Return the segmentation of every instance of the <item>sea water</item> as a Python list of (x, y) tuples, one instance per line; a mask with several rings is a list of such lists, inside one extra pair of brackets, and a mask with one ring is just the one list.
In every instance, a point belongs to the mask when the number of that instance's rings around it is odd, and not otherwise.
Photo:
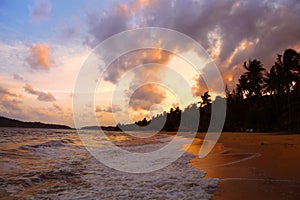
[[(148, 173), (128, 173), (116, 170), (104, 165), (92, 156), (82, 143), (75, 130), (26, 129), (16, 128), (0, 128), (0, 197), (5, 198), (11, 197), (17, 199), (211, 199), (213, 192), (217, 189), (218, 179), (213, 179), (203, 178), (206, 173), (190, 166), (189, 161), (195, 156), (185, 153), (176, 161), (164, 168)], [(94, 140), (110, 140), (116, 145), (128, 151), (143, 152), (149, 152), (162, 147), (172, 140), (172, 136), (160, 134), (148, 140), (141, 139), (137, 140), (132, 140), (125, 135), (117, 132), (105, 132), (109, 137), (100, 137), (92, 131), (87, 131), (87, 138), (93, 143)], [(100, 144), (97, 148), (103, 148)]]

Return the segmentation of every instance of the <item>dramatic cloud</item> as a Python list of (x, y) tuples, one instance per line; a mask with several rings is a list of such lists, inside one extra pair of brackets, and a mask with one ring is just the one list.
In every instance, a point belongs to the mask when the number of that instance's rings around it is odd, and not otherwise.
[(109, 15), (105, 12), (99, 15), (98, 13), (88, 14), (88, 33), (93, 36), (93, 37), (86, 41), (86, 43), (93, 47), (99, 44), (100, 42), (114, 34), (127, 30), (128, 22), (130, 20), (129, 16), (122, 14), (124, 13), (119, 13), (115, 11), (112, 11)]
[(50, 93), (48, 91), (48, 93), (40, 91), (34, 89), (32, 85), (28, 84), (26, 84), (24, 88), (27, 93), (34, 95), (36, 95), (38, 100), (40, 101), (44, 101), (48, 102), (52, 101), (56, 101), (55, 97)]
[(118, 106), (110, 107), (112, 106), (100, 107), (102, 106), (97, 106), (95, 111), (98, 113), (104, 112), (107, 113), (113, 113), (122, 111), (122, 109)]
[(158, 79), (158, 75), (159, 75), (158, 71), (165, 65), (169, 62), (173, 55), (168, 52), (157, 49), (145, 49), (143, 50), (139, 50), (131, 52), (120, 57), (111, 64), (104, 75), (104, 79), (113, 83), (117, 83), (119, 78), (126, 72), (136, 67), (146, 64), (153, 63), (157, 63), (161, 65), (149, 67), (142, 71), (136, 71), (136, 82), (154, 81)]
[(8, 89), (1, 86), (0, 87), (0, 108), (1, 106), (8, 111), (15, 110), (20, 110), (19, 104), (22, 103), (21, 101), (17, 99), (18, 95), (8, 90)]
[[(164, 77), (164, 72), (165, 66), (169, 61), (173, 55), (168, 52), (157, 49), (145, 49), (131, 52), (120, 57), (111, 64), (104, 75), (104, 80), (108, 81), (116, 85), (120, 81), (130, 81), (129, 85), (130, 89), (126, 91), (126, 98), (131, 98), (131, 102), (130, 107), (136, 111), (144, 109), (144, 110), (148, 110), (151, 105), (160, 103), (166, 98), (166, 94), (159, 88), (154, 85), (146, 85), (142, 87), (135, 91), (135, 87), (136, 88), (148, 82), (160, 82)], [(135, 78), (131, 80), (125, 80), (123, 79), (119, 80), (124, 74), (131, 70)], [(144, 67), (140, 67), (146, 64), (151, 64)]]
[(26, 60), (30, 67), (34, 70), (47, 70), (55, 64), (53, 59), (51, 53), (49, 46), (44, 44), (39, 44), (37, 45), (33, 45), (30, 49), (29, 55)]
[(35, 23), (40, 23), (49, 19), (51, 12), (52, 6), (50, 1), (48, 0), (35, 0), (33, 6), (29, 6), (29, 12), (31, 19), (32, 22)]
[[(300, 27), (298, 24), (300, 20), (300, 1), (296, 0), (280, 0), (270, 1), (248, 0), (243, 1), (233, 0), (213, 0), (207, 1), (168, 0), (164, 1), (135, 1), (114, 5), (111, 12), (105, 12), (101, 15), (89, 15), (88, 20), (89, 33), (92, 37), (89, 40), (92, 47), (107, 38), (113, 34), (126, 30), (138, 27), (146, 27), (148, 26), (161, 27), (173, 29), (188, 35), (200, 43), (214, 59), (224, 77), (224, 81), (231, 80), (234, 74), (240, 74), (242, 70), (236, 67), (242, 68), (241, 63), (250, 58), (256, 58), (265, 63), (266, 69), (270, 67), (274, 61), (274, 55), (281, 53), (287, 48), (300, 46)], [(125, 68), (112, 70), (111, 77), (115, 77), (117, 73), (114, 72), (122, 70)], [(115, 78), (110, 78), (110, 80), (115, 80)]]
[(194, 94), (194, 95), (199, 97), (205, 93), (207, 91), (208, 91), (207, 85), (206, 85), (204, 80), (203, 80), (202, 76), (200, 76), (196, 78), (196, 83), (193, 87), (192, 90)]
[(207, 1), (184, 1), (180, 0), (172, 3), (169, 1), (160, 1), (145, 10), (145, 16), (148, 16), (146, 20), (148, 26), (156, 26), (174, 29), (186, 34), (199, 42), (214, 58), (216, 63), (224, 77), (224, 82), (229, 82), (228, 77), (239, 71), (237, 78), (242, 71), (241, 63), (250, 58), (257, 58), (263, 62), (268, 69), (274, 61), (274, 56), (278, 53), (282, 53), (284, 49), (288, 48), (300, 43), (300, 26), (296, 25), (300, 19), (300, 2), (291, 0), (283, 1), (263, 1), (253, 0), (243, 1), (229, 0), (219, 1), (215, 0)]
[[(220, 40), (220, 60), (224, 61), (231, 56), (242, 43), (253, 43), (254, 47), (252, 55), (248, 53), (248, 56), (258, 56), (262, 58), (268, 57), (273, 54), (281, 51), (291, 45), (299, 43), (300, 27), (296, 25), (300, 18), (300, 2), (295, 0), (279, 1), (268, 1), (250, 0), (244, 1), (228, 0), (220, 1), (216, 0), (206, 1), (186, 1), (180, 0), (175, 2), (171, 1), (160, 1), (145, 10), (145, 16), (147, 16), (147, 25), (171, 28), (184, 33), (194, 38), (209, 51), (213, 51), (213, 40)], [(248, 50), (247, 45), (239, 51)]]
[(130, 97), (129, 107), (136, 111), (145, 110), (150, 110), (150, 107), (155, 104), (160, 104), (166, 97), (166, 93), (162, 88), (157, 86), (153, 84), (146, 84), (134, 91), (134, 92)]

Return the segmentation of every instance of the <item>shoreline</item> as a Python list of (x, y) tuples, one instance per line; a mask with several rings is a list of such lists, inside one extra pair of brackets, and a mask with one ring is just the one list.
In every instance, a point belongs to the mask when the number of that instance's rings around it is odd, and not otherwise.
[[(184, 153), (180, 158), (169, 162), (168, 160), (172, 155), (172, 151), (162, 157), (152, 157), (155, 159), (145, 159), (151, 161), (139, 166), (134, 173), (129, 173), (125, 170), (135, 167), (133, 162), (144, 161), (127, 155), (110, 151), (109, 146), (95, 146), (101, 153), (102, 158), (109, 159), (117, 165), (122, 164), (122, 168), (114, 168), (114, 165), (107, 165), (94, 157), (83, 145), (77, 134), (73, 131), (68, 132), (52, 130), (24, 130), (3, 129), (1, 133), (1, 140), (2, 144), (0, 149), (2, 156), (0, 160), (1, 165), (0, 176), (1, 181), (0, 186), (0, 199), (75, 199), (141, 199), (145, 198), (150, 199), (211, 199), (214, 193), (217, 189), (218, 179), (208, 179), (204, 178), (205, 172), (192, 167), (188, 164), (190, 160), (194, 158), (193, 154), (183, 152), (176, 147), (176, 151)], [(157, 135), (149, 139), (145, 140), (141, 138), (134, 140), (123, 135), (116, 133), (109, 136), (112, 138), (99, 138), (98, 134), (87, 134), (88, 145), (93, 145), (95, 141), (105, 141), (109, 140), (129, 151), (140, 153), (152, 152), (165, 146), (172, 138), (165, 135)], [(143, 167), (147, 165), (152, 166), (154, 170), (147, 173), (138, 173), (144, 171)], [(162, 167), (161, 162), (162, 160), (169, 163)], [(179, 149), (185, 141), (179, 140)], [(155, 165), (159, 169), (155, 171)]]
[[(213, 200), (236, 199), (276, 199), (300, 199), (300, 175), (299, 171), (300, 161), (300, 135), (294, 134), (270, 133), (222, 133), (217, 144), (207, 157), (201, 159), (197, 157), (190, 161), (190, 165), (206, 172), (205, 178), (219, 178), (220, 182), (217, 190), (214, 194)], [(203, 133), (198, 133), (193, 143), (190, 147), (184, 150), (197, 156), (205, 134)]]
[[(171, 180), (177, 179), (176, 183), (180, 182), (183, 190), (190, 191), (191, 188), (204, 187), (213, 200), (236, 199), (300, 199), (300, 173), (298, 173), (300, 162), (300, 135), (294, 134), (270, 133), (222, 133), (217, 143), (213, 149), (206, 157), (201, 159), (197, 157), (200, 148), (205, 134), (203, 133), (198, 133), (196, 138), (189, 137), (189, 132), (183, 136), (194, 140), (190, 147), (184, 146), (181, 149), (191, 154), (185, 160), (181, 160), (181, 162), (169, 167), (169, 170), (162, 172), (158, 172), (157, 176), (164, 176), (169, 172), (174, 174), (170, 174), (170, 177), (174, 176)], [(48, 181), (53, 179), (53, 177), (47, 178), (53, 172), (46, 168), (49, 172), (44, 172), (43, 164), (48, 165), (49, 160), (35, 160), (37, 166), (41, 165), (41, 170), (35, 171), (28, 173), (29, 176), (21, 177), (25, 174), (18, 174), (18, 169), (11, 168), (16, 163), (20, 163), (30, 171), (32, 164), (32, 156), (36, 154), (48, 152), (50, 157), (53, 156), (51, 160), (55, 164), (58, 170), (61, 166), (66, 166), (64, 162), (68, 160), (67, 170), (52, 171), (63, 178), (67, 178), (74, 181), (74, 189), (78, 178), (88, 181), (92, 178), (88, 174), (95, 174), (94, 170), (90, 171), (87, 169), (96, 169), (98, 166), (98, 171), (107, 170), (105, 174), (110, 172), (107, 167), (99, 166), (92, 157), (85, 151), (81, 151), (82, 147), (78, 135), (73, 132), (67, 134), (63, 131), (59, 134), (55, 131), (51, 130), (52, 134), (41, 132), (37, 129), (35, 134), (25, 134), (27, 130), (20, 134), (18, 129), (17, 134), (11, 132), (1, 135), (9, 145), (2, 146), (3, 153), (7, 151), (7, 158), (11, 159), (12, 164), (6, 165), (7, 169), (1, 168), (16, 177), (11, 180), (9, 176), (3, 179), (9, 182), (6, 183), (19, 185), (26, 181), (26, 187), (34, 195), (40, 192), (35, 188), (45, 183), (53, 184)], [(163, 145), (164, 143), (158, 142), (159, 134), (145, 141), (142, 139), (130, 140), (130, 142), (116, 133), (109, 135), (116, 145), (136, 151), (143, 150), (143, 145), (152, 144)], [(67, 186), (62, 183), (59, 178), (56, 183), (57, 187), (64, 190)], [(82, 155), (73, 160), (72, 156), (68, 157), (70, 150), (78, 153), (75, 155)], [(11, 194), (0, 188), (0, 196), (9, 197)], [(164, 187), (174, 188), (170, 186), (169, 178), (165, 176), (165, 182)], [(85, 165), (89, 160), (90, 168), (81, 168), (81, 164)], [(173, 136), (177, 133), (161, 132), (161, 134), (165, 134)], [(178, 170), (182, 169), (182, 165), (186, 165), (186, 172)], [(199, 179), (198, 173), (207, 181)], [(79, 171), (83, 172), (77, 176), (73, 176)], [(107, 181), (114, 185), (114, 181), (107, 179)], [(32, 148), (19, 148), (24, 145)], [(103, 190), (107, 189), (105, 185), (101, 186)], [(61, 156), (68, 156), (61, 161)], [(55, 195), (56, 191), (52, 191), (51, 195)], [(74, 173), (74, 166), (78, 166)], [(178, 171), (182, 172), (178, 178)], [(94, 181), (92, 185), (99, 185)], [(31, 179), (33, 173), (35, 178)], [(213, 185), (211, 181), (216, 181)], [(146, 177), (143, 181), (150, 178)], [(160, 184), (157, 189), (162, 187)], [(11, 145), (16, 143), (17, 146)], [(125, 175), (121, 173), (120, 176)]]

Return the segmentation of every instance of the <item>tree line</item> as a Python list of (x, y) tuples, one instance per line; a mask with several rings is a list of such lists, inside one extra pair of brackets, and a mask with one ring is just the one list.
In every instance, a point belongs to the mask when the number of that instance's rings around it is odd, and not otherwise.
[[(263, 63), (256, 59), (250, 59), (241, 66), (245, 69), (245, 73), (240, 76), (234, 88), (225, 87), (227, 106), (226, 118), (223, 131), (300, 131), (300, 54), (293, 49), (286, 49), (282, 55), (278, 54), (276, 59), (269, 71), (265, 69)], [(178, 107), (174, 109), (172, 107), (169, 112), (164, 112), (154, 117), (150, 120), (143, 119), (132, 124), (128, 124), (124, 125), (118, 124), (118, 128), (130, 130), (146, 130), (177, 131), (178, 129), (188, 131), (197, 127), (197, 131), (207, 131), (210, 122), (212, 105), (222, 98), (218, 96), (213, 103), (208, 90), (201, 97), (199, 102), (195, 102), (183, 110)], [(194, 120), (200, 113), (200, 120)]]

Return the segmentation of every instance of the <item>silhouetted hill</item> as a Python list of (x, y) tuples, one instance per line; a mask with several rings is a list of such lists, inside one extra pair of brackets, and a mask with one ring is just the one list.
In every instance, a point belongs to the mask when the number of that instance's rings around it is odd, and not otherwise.
[(65, 125), (53, 124), (47, 124), (39, 122), (25, 122), (13, 119), (11, 119), (4, 117), (0, 116), (0, 127), (11, 127), (28, 128), (39, 128), (56, 129), (73, 129), (70, 127)]

